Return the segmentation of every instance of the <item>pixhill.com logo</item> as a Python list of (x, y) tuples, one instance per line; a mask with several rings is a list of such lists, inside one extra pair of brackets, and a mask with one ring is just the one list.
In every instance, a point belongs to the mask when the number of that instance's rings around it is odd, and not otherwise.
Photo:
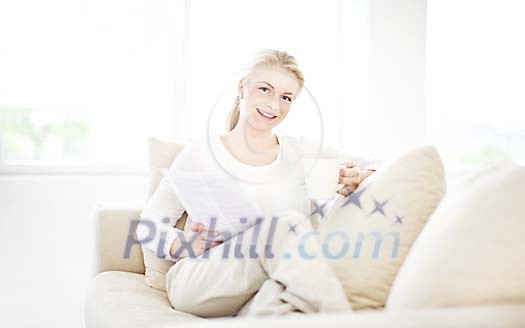
[[(224, 231), (219, 234), (224, 242), (217, 247), (222, 253), (222, 259), (257, 259), (262, 256), (268, 259), (276, 258), (276, 253), (282, 253), (283, 259), (288, 260), (292, 258), (293, 250), (301, 260), (311, 260), (321, 257), (330, 260), (336, 260), (344, 258), (359, 259), (363, 252), (363, 245), (367, 242), (373, 242), (374, 246), (370, 255), (372, 259), (378, 259), (384, 245), (391, 245), (390, 252), (390, 259), (398, 259), (401, 242), (401, 234), (395, 230), (385, 233), (379, 231), (357, 232), (355, 236), (353, 248), (351, 244), (352, 237), (346, 231), (334, 231), (322, 236), (320, 232), (313, 229), (303, 229), (299, 232), (298, 227), (302, 222), (290, 223), (279, 223), (279, 217), (272, 217), (271, 219), (257, 218), (254, 225), (233, 235), (230, 231)], [(144, 218), (140, 220), (133, 220), (130, 225), (123, 256), (126, 259), (130, 257), (131, 249), (136, 244), (146, 244), (155, 240), (156, 235), (159, 231), (153, 221)], [(210, 254), (208, 250), (198, 256), (192, 247), (199, 235), (195, 234), (188, 239), (182, 231), (177, 231), (177, 237), (180, 242), (180, 247), (171, 258), (177, 260), (185, 251), (189, 258), (208, 259)], [(294, 241), (285, 245), (294, 245), (295, 250), (291, 249), (287, 252), (275, 249), (277, 238), (289, 238)], [(167, 258), (163, 251), (166, 241), (166, 231), (160, 231), (159, 239), (156, 252), (156, 256), (160, 258)], [(211, 218), (207, 238), (207, 249), (211, 248), (213, 240), (217, 240), (218, 236), (211, 234), (217, 223), (217, 218)], [(136, 239), (134, 233), (139, 225), (143, 225), (150, 231), (144, 239)], [(337, 239), (341, 239), (336, 245), (342, 245), (339, 250), (334, 251), (331, 245)], [(244, 224), (249, 221), (245, 218), (240, 218), (239, 223)], [(307, 247), (307, 243), (313, 243), (320, 246), (316, 247)], [(263, 224), (268, 225), (265, 229), (261, 229)], [(392, 242), (384, 243), (389, 237)], [(287, 226), (286, 229), (281, 228), (283, 224)]]

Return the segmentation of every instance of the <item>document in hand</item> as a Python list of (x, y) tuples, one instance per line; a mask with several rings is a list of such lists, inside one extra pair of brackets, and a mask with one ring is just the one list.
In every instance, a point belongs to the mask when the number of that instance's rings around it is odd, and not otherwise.
[[(221, 232), (229, 232), (232, 237), (254, 225), (257, 218), (264, 218), (263, 213), (255, 203), (247, 197), (240, 183), (232, 177), (227, 176), (220, 174), (213, 175), (207, 172), (183, 170), (179, 169), (175, 169), (170, 174), (173, 180), (173, 185), (176, 193), (189, 216), (194, 223), (201, 223), (208, 229), (210, 229), (210, 224), (215, 224), (211, 229)], [(221, 235), (213, 240), (225, 240), (225, 236)]]

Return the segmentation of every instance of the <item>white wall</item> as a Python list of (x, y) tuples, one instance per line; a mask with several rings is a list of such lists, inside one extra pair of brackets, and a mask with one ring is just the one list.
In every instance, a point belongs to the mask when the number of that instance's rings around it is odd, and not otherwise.
[(147, 176), (121, 176), (74, 175), (62, 176), (26, 175), (12, 176), (0, 175), (0, 245), (1, 249), (0, 304), (2, 311), (2, 325), (6, 327), (83, 327), (83, 306), (86, 288), (90, 278), (91, 253), (93, 245), (91, 211), (94, 204), (100, 201), (136, 201), (140, 203), (145, 199), (147, 186)]

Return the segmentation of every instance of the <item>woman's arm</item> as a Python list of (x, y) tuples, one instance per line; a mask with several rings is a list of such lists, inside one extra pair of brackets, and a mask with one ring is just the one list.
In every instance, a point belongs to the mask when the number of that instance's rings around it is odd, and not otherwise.
[(167, 178), (163, 176), (158, 187), (146, 204), (140, 216), (140, 223), (137, 228), (137, 237), (143, 246), (153, 251), (158, 257), (166, 259), (174, 260), (170, 255), (169, 251), (174, 241), (177, 237), (177, 233), (183, 231), (173, 227), (182, 216), (185, 210), (172, 187), (170, 186)]
[[(203, 253), (207, 248), (217, 246), (220, 242), (207, 243), (206, 239), (208, 234), (215, 234), (215, 231), (208, 232), (203, 226), (196, 225), (191, 227), (186, 231), (178, 229), (174, 227), (177, 222), (182, 216), (185, 210), (173, 187), (175, 182), (172, 177), (175, 170), (204, 170), (203, 163), (199, 156), (199, 152), (200, 146), (193, 144), (188, 144), (176, 158), (168, 171), (161, 180), (159, 185), (147, 203), (141, 214), (141, 222), (137, 229), (137, 236), (143, 245), (153, 251), (158, 257), (170, 260), (175, 261), (179, 258), (191, 256), (197, 256)], [(195, 233), (199, 235), (194, 238)], [(186, 224), (191, 223), (188, 220)], [(191, 246), (187, 244), (191, 242)]]
[(325, 145), (324, 144), (321, 148), (319, 143), (314, 142), (302, 136), (297, 138), (298, 143), (303, 153), (305, 158), (336, 158), (343, 162), (355, 162), (358, 168), (363, 171), (370, 170), (374, 171), (381, 167), (384, 163), (384, 161), (357, 155)]
[(182, 230), (173, 227), (182, 216), (185, 210), (172, 185), (171, 173), (177, 169), (188, 169), (199, 165), (195, 147), (192, 142), (184, 147), (175, 159), (169, 169), (161, 180), (156, 190), (146, 204), (141, 214), (141, 221), (137, 229), (137, 236), (143, 245), (153, 251), (158, 257), (167, 259), (174, 260), (170, 255), (171, 248), (178, 235)]
[(336, 192), (343, 196), (347, 196), (355, 190), (363, 180), (367, 178), (384, 164), (384, 161), (364, 157), (352, 154), (329, 146), (323, 145), (322, 147), (317, 143), (311, 141), (303, 137), (299, 137), (297, 140), (305, 158), (327, 158), (338, 159), (341, 163), (341, 169), (339, 173), (339, 183), (343, 186)]

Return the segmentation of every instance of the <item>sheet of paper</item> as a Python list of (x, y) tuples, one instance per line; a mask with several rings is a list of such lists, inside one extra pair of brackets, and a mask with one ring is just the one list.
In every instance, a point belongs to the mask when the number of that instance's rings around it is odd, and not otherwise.
[[(170, 173), (173, 180), (173, 187), (185, 209), (193, 222), (204, 224), (206, 228), (210, 228), (212, 218), (215, 218), (215, 226), (214, 230), (221, 232), (225, 231), (230, 232), (233, 237), (240, 232), (245, 230), (252, 226), (257, 218), (263, 216), (262, 212), (255, 203), (247, 197), (245, 192), (239, 182), (232, 177), (218, 174), (214, 175), (205, 172), (181, 170), (175, 170)], [(240, 218), (245, 218), (246, 222), (242, 223)], [(221, 237), (216, 240), (222, 240)]]

